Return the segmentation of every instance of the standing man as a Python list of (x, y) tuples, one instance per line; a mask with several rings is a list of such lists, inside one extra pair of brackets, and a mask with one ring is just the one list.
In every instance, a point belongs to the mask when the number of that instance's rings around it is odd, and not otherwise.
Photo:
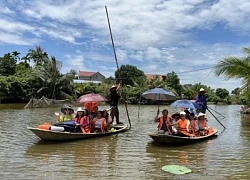
[(114, 120), (114, 116), (116, 119), (116, 124), (123, 124), (123, 123), (119, 121), (119, 112), (118, 107), (120, 96), (118, 92), (118, 91), (121, 87), (121, 83), (123, 82), (119, 81), (121, 82), (117, 85), (119, 86), (115, 86), (113, 85), (110, 89), (110, 106), (112, 107), (110, 117), (111, 115), (111, 121), (112, 119), (111, 124), (112, 124)]
[(198, 113), (201, 112), (205, 114), (206, 113), (207, 105), (207, 101), (205, 95), (205, 90), (202, 88), (201, 88), (198, 95), (196, 99), (196, 103), (200, 105), (201, 107), (201, 108)]

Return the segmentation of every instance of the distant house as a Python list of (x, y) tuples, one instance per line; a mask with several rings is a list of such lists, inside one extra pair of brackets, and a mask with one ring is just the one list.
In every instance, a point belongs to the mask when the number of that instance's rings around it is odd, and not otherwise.
[(101, 82), (105, 80), (105, 76), (98, 72), (81, 71), (80, 71), (79, 72), (77, 81), (76, 79), (75, 82)]
[(158, 76), (161, 82), (162, 81), (166, 80), (166, 78), (168, 76), (164, 75), (150, 74), (145, 74), (146, 78), (150, 80), (151, 79), (152, 79), (156, 76)]

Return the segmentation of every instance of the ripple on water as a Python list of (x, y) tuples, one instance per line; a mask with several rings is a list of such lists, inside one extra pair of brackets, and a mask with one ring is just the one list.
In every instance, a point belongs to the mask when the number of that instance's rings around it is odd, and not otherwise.
[[(72, 142), (60, 143), (45, 143), (41, 141), (25, 128), (28, 126), (36, 126), (42, 123), (55, 121), (53, 115), (58, 109), (54, 108), (25, 110), (19, 109), (8, 109), (0, 110), (1, 115), (0, 140), (0, 168), (3, 179), (83, 179), (133, 179), (131, 180), (147, 179), (153, 180), (164, 179), (247, 179), (250, 175), (248, 168), (250, 164), (250, 158), (248, 154), (250, 142), (250, 119), (247, 117), (242, 117), (234, 113), (240, 106), (222, 106), (212, 107), (228, 117), (220, 121), (228, 128), (224, 132), (220, 133), (218, 137), (213, 139), (195, 144), (182, 146), (164, 146), (153, 143), (148, 133), (156, 130), (157, 125), (152, 120), (158, 107), (150, 106), (141, 106), (140, 115), (140, 119), (137, 118), (137, 109), (133, 106), (129, 106), (130, 116), (132, 123), (132, 128), (130, 131), (107, 137)], [(170, 164), (177, 164), (185, 166), (192, 169), (192, 173), (186, 175), (178, 176), (162, 171), (161, 167)], [(217, 128), (222, 131), (221, 126), (209, 114), (209, 124)], [(126, 123), (126, 115), (123, 107), (120, 107), (121, 118)], [(177, 111), (169, 108), (171, 112)], [(159, 109), (166, 108), (165, 106)]]

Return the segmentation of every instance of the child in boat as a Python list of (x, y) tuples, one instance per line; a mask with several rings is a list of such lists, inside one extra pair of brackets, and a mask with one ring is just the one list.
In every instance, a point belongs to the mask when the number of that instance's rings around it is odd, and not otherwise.
[(64, 113), (60, 116), (58, 112), (55, 113), (55, 114), (57, 117), (57, 121), (60, 122), (69, 121), (73, 120), (73, 115), (74, 111), (70, 106), (66, 106), (63, 108), (61, 108), (61, 112)]
[(189, 130), (189, 126), (190, 122), (187, 118), (186, 120), (186, 114), (183, 110), (181, 113), (180, 111), (180, 118), (177, 122), (177, 124), (178, 130), (177, 135), (184, 136), (190, 136)]
[(103, 118), (105, 118), (106, 122), (106, 127), (108, 131), (112, 129), (112, 126), (111, 121), (112, 121), (107, 110), (103, 110), (102, 115), (103, 113)]
[(190, 128), (191, 136), (198, 137), (200, 136), (199, 130), (198, 121), (194, 114), (195, 113), (190, 113)]
[(159, 110), (158, 108), (157, 114), (154, 120), (154, 121), (159, 123), (158, 126), (158, 133), (162, 134), (166, 133), (171, 134), (173, 133), (172, 128), (171, 118), (168, 115), (168, 110), (166, 109), (165, 108), (162, 112), (162, 116), (158, 118), (159, 114)]
[(90, 127), (89, 118), (86, 113), (87, 112), (85, 107), (85, 109), (81, 107), (80, 106), (77, 110), (77, 113), (74, 119), (76, 124), (76, 126), (80, 127), (81, 131), (83, 132), (81, 133), (90, 133)]
[(92, 122), (93, 126), (93, 130), (91, 131), (101, 132), (105, 132), (106, 130), (106, 124), (107, 126), (106, 120), (103, 116), (103, 115), (102, 111), (98, 111), (97, 114), (97, 115), (93, 120)]
[(171, 116), (172, 120), (171, 123), (173, 124), (172, 128), (173, 134), (177, 133), (177, 130), (175, 126), (173, 125), (176, 124), (177, 126), (177, 122), (180, 118), (180, 114), (177, 112), (171, 115), (173, 116)]

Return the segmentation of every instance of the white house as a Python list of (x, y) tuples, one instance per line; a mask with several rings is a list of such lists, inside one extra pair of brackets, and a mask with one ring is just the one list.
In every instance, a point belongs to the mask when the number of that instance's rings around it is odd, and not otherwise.
[(78, 79), (74, 81), (76, 82), (95, 82), (99, 83), (105, 80), (105, 76), (98, 72), (93, 72), (83, 71), (79, 71), (78, 78)]

